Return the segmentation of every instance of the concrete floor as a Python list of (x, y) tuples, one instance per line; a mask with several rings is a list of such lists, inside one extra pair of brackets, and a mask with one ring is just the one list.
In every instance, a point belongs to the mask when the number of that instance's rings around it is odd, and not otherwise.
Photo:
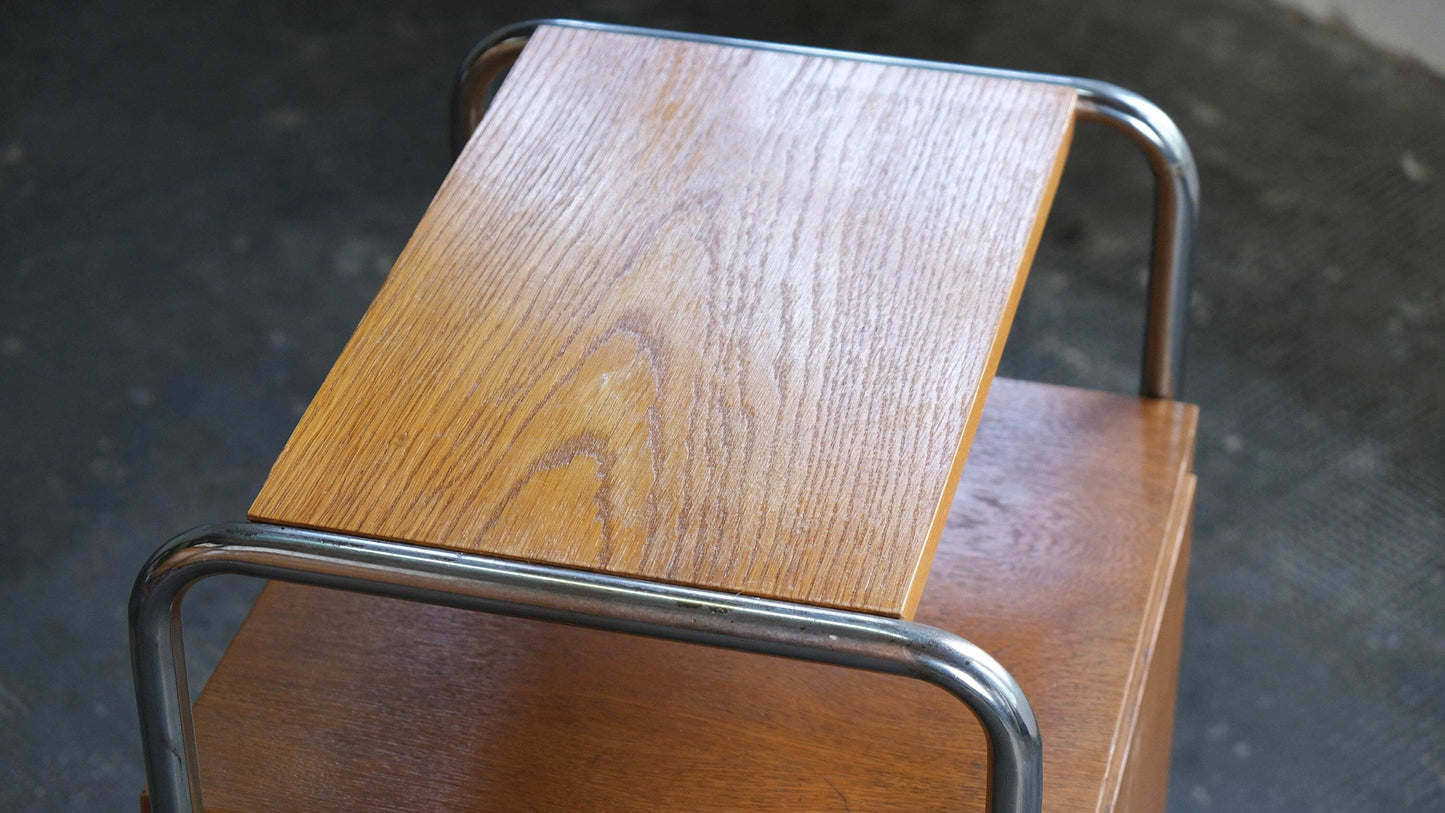
[[(1091, 76), (1138, 89), (1174, 114), (1197, 150), (1205, 195), (1187, 396), (1203, 406), (1198, 509), (1170, 810), (1445, 810), (1445, 171), (1445, 81), (1257, 0), (911, 2), (674, 5), (616, 0), (591, 3), (479, 2), (301, 12), (285, 4), (9, 3), (0, 8), (0, 571), (0, 810), (128, 810), (142, 781), (125, 640), (125, 599), (145, 555), (175, 531), (242, 515), (279, 448), (447, 170), (444, 110), (452, 68), (474, 38), (507, 21), (551, 14)], [(1127, 145), (1082, 129), (1003, 365), (1006, 374), (1128, 391), (1133, 388), (1150, 179)], [(201, 586), (190, 603), (193, 666), (204, 676), (256, 590), (237, 579)]]

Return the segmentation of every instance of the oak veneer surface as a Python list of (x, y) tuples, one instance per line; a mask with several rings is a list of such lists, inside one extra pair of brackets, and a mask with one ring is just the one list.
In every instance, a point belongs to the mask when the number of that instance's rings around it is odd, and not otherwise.
[(897, 616), (912, 615), (1070, 141), (1074, 95), (1071, 89), (937, 71), (612, 33), (543, 27), (533, 36), (278, 460), (250, 511), (253, 518)]
[[(199, 699), (196, 721), (205, 799), (211, 811), (610, 810), (983, 810), (983, 732), (960, 702), (926, 684), (898, 677), (274, 583), (267, 588)], [(1185, 567), (1196, 410), (1180, 404), (999, 380), (987, 407), (917, 617), (961, 634), (993, 653), (1020, 682), (1036, 711), (1045, 741), (1045, 809), (1053, 811), (1103, 811), (1141, 797), (1162, 798), (1168, 763), (1149, 756), (1167, 748)]]

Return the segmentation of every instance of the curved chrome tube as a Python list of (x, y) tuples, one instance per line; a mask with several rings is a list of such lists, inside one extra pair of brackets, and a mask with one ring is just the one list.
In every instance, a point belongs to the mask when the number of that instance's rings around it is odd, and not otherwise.
[(1181, 392), (1190, 283), (1189, 272), (1199, 206), (1199, 180), (1191, 150), (1175, 123), (1156, 105), (1138, 94), (1108, 83), (1073, 77), (883, 56), (641, 28), (558, 19), (524, 21), (499, 29), (476, 44), (463, 62), (453, 94), (450, 126), (454, 156), (459, 154), (483, 116), (498, 83), (520, 53), (528, 37), (541, 25), (558, 26), (826, 57), (1067, 86), (1078, 91), (1078, 118), (1107, 125), (1127, 135), (1145, 154), (1156, 180), (1155, 214), (1140, 391), (1146, 397), (1176, 398)]
[(989, 794), (992, 810), (1039, 813), (1042, 795), (1042, 745), (1036, 720), (1020, 687), (985, 651), (951, 633), (913, 622), (396, 543), (253, 523), (201, 527), (176, 537), (155, 553), (137, 578), (130, 601), (131, 652), (152, 806), (159, 813), (198, 813), (203, 809), (183, 651), (180, 606), (186, 588), (202, 577), (226, 573), (289, 581), (447, 606), (701, 644), (912, 677), (938, 685), (963, 701), (981, 720), (989, 745)]
[(1161, 109), (1143, 97), (1115, 85), (1083, 79), (1068, 80), (1078, 92), (1078, 111), (1081, 120), (1104, 124), (1129, 136), (1147, 157), (1156, 182), (1156, 193), (1140, 394), (1150, 397), (1177, 398), (1182, 388), (1190, 290), (1190, 267), (1199, 208), (1199, 181), (1193, 155), (1181, 131)]

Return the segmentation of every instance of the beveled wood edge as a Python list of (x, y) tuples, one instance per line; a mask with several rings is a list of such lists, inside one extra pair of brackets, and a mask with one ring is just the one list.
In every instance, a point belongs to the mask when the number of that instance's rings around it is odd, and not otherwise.
[(1157, 813), (1167, 806), (1179, 674), (1187, 597), (1187, 561), (1192, 548), (1192, 516), (1184, 533), (1180, 566), (1184, 572), (1172, 580), (1163, 615), (1163, 622), (1141, 693), (1139, 718), (1128, 746), (1130, 751), (1110, 813)]
[(1192, 471), (1194, 431), (1191, 431), (1188, 456), (1183, 462), (1166, 532), (1169, 543), (1163, 547), (1149, 593), (1149, 604), (1146, 608), (1123, 696), (1121, 713), (1115, 716), (1118, 722), (1110, 745), (1110, 760), (1105, 773), (1096, 810), (1102, 813), (1114, 810), (1132, 754), (1134, 734), (1142, 709), (1160, 632), (1168, 609), (1168, 600), (1177, 580), (1187, 580), (1188, 537), (1191, 531), (1194, 502), (1197, 489), (1197, 476)]
[(910, 621), (914, 619), (926, 585), (929, 571), (951, 511), (966, 460), (983, 414), (986, 401), (1030, 270), (1071, 148), (1077, 114), (1077, 92), (1070, 97), (1071, 115), (1067, 117), (1065, 126), (1049, 177), (1035, 209), (1034, 221), (1009, 294), (1009, 299), (991, 345), (987, 363), (978, 389), (974, 395), (943, 491), (939, 496), (934, 517), (926, 539), (911, 569), (909, 589), (898, 617)]

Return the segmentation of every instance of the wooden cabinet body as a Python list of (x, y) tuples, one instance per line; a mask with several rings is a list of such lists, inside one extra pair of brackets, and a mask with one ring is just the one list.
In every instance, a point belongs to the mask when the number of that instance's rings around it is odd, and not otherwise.
[[(195, 712), (204, 789), (212, 811), (593, 810), (983, 810), (983, 734), (965, 707), (936, 687), (903, 678), (275, 583), (267, 588), (201, 697)], [(1187, 566), (1195, 409), (1185, 405), (999, 379), (982, 421), (916, 618), (963, 635), (993, 653), (1024, 686), (1045, 738), (1045, 811), (1158, 811), (1163, 809)]]

